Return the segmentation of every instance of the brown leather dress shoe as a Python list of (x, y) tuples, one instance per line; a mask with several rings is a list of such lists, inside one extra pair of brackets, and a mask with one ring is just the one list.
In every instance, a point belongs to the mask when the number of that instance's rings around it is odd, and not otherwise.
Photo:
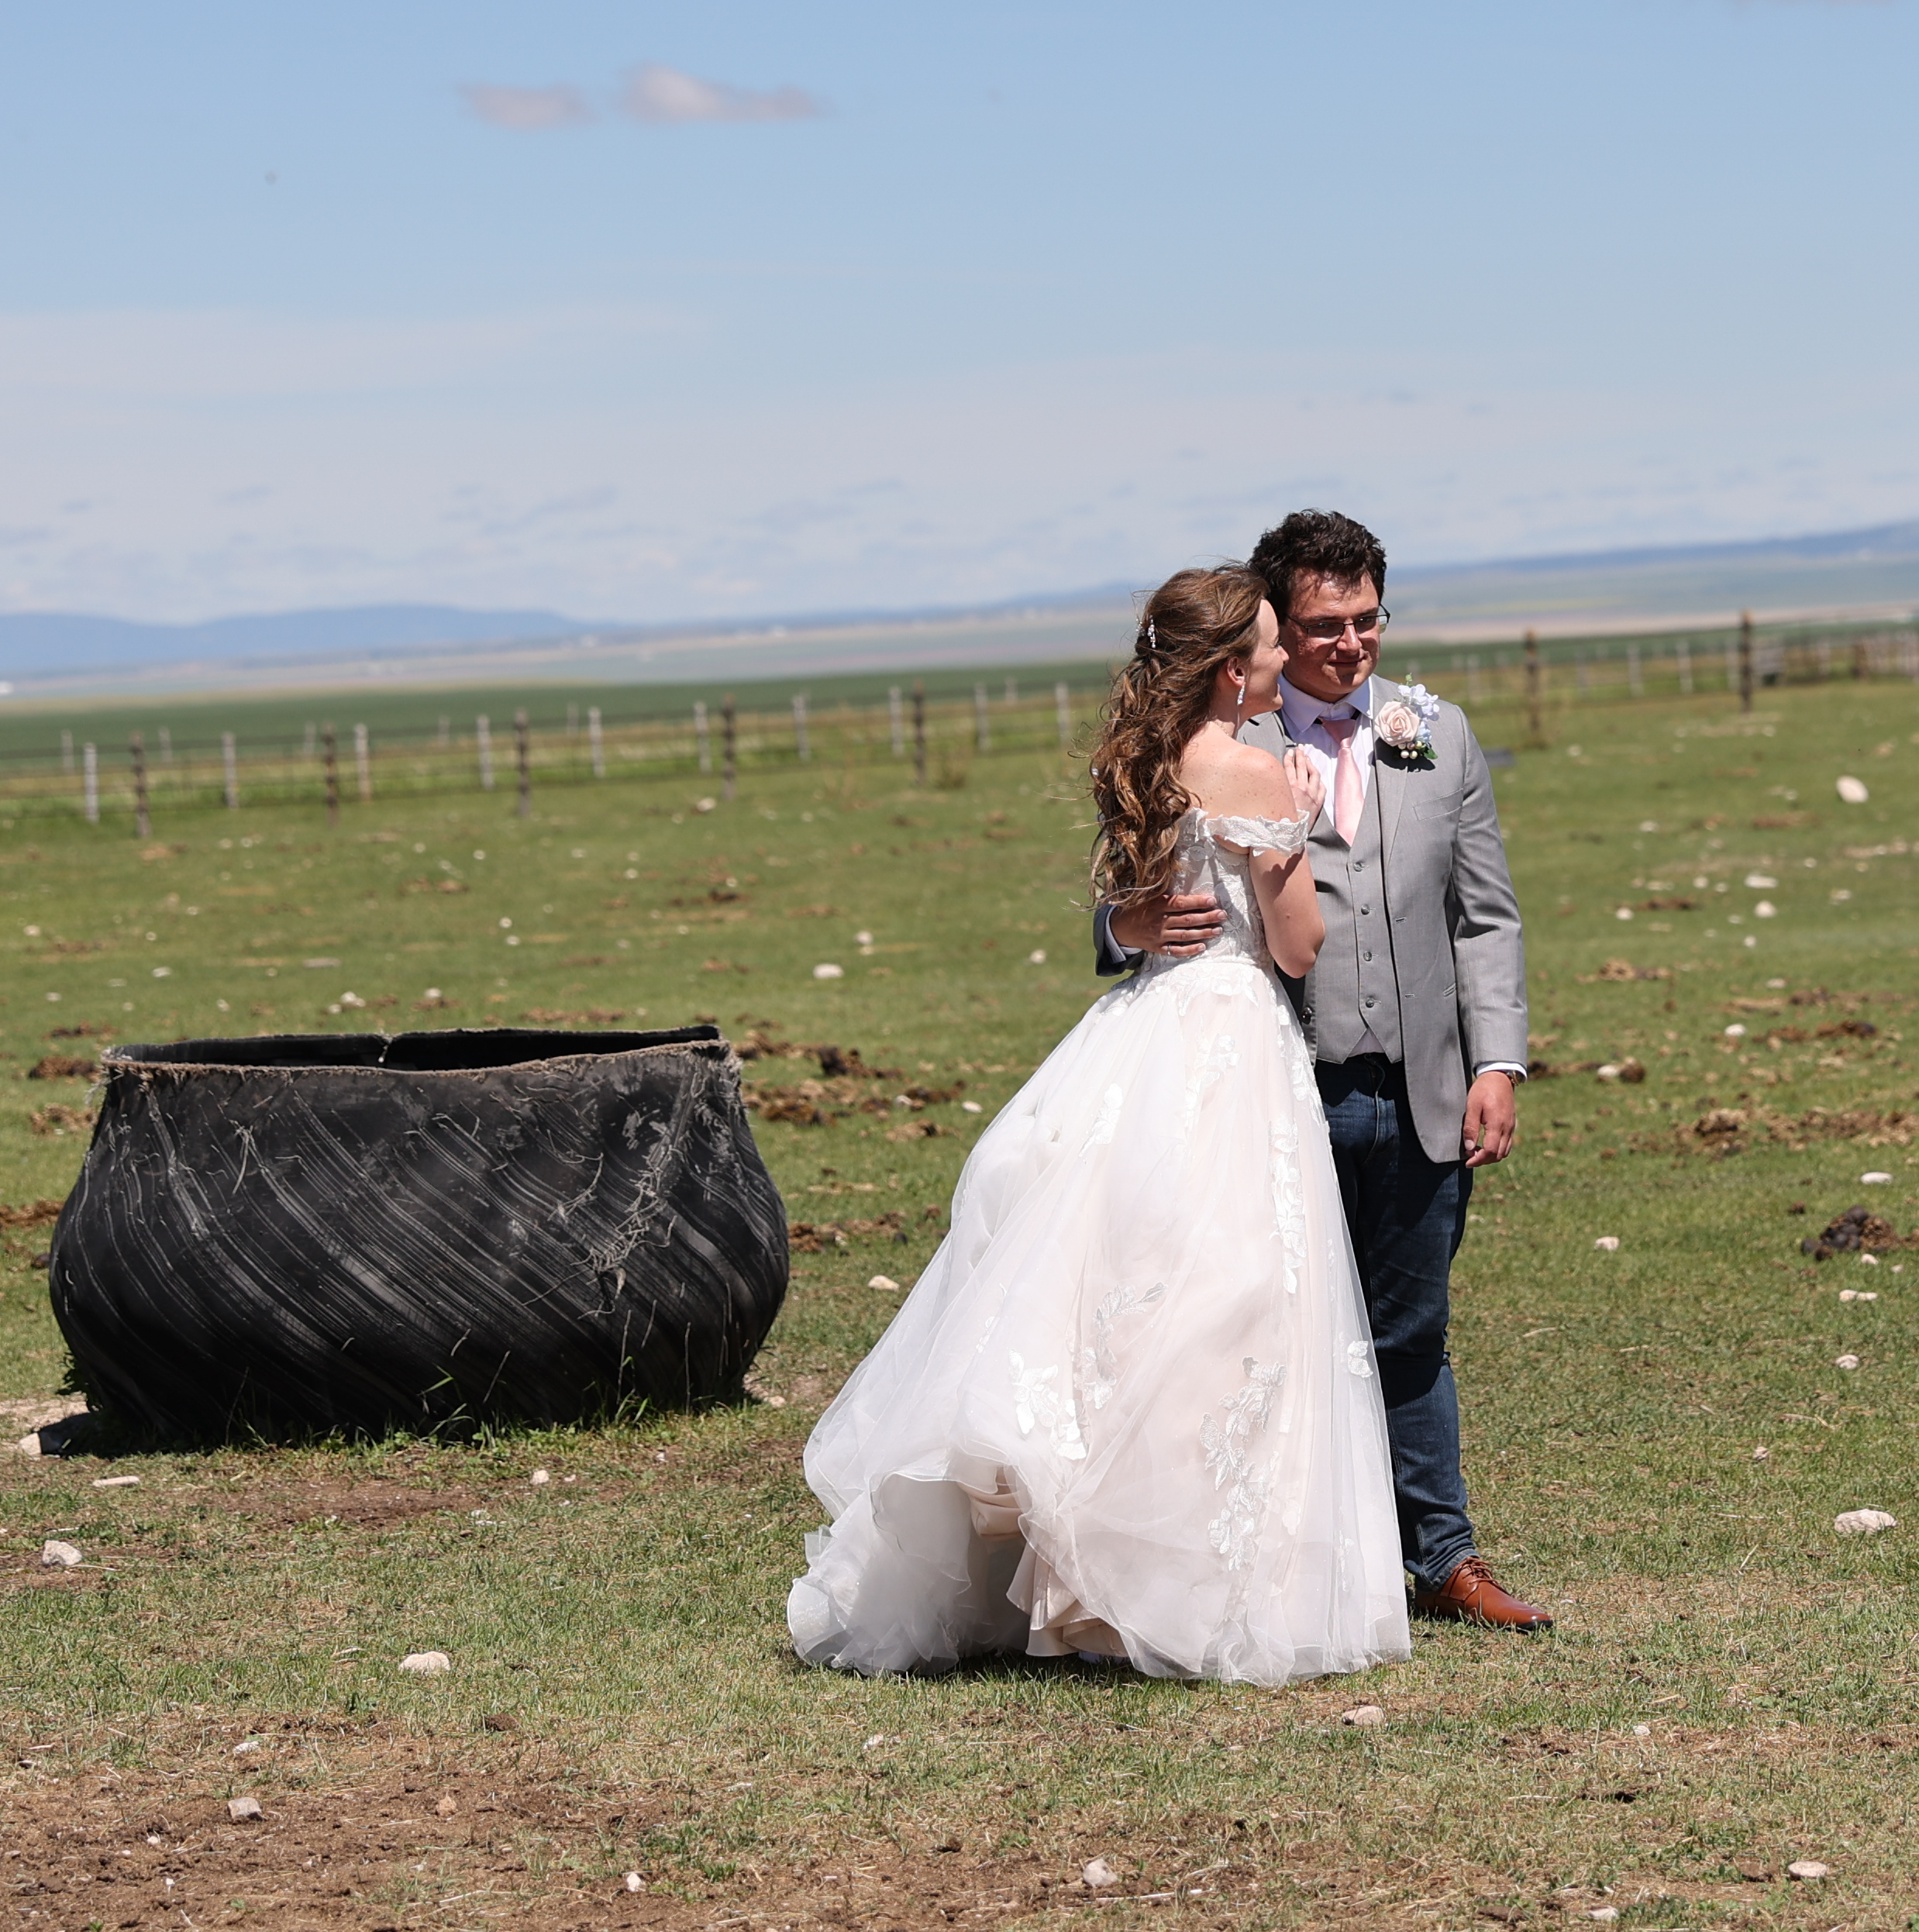
[(1552, 1615), (1512, 1596), (1495, 1580), (1486, 1561), (1477, 1556), (1466, 1558), (1455, 1569), (1439, 1592), (1415, 1593), (1414, 1608), (1421, 1615), (1525, 1631), (1542, 1631), (1552, 1627)]

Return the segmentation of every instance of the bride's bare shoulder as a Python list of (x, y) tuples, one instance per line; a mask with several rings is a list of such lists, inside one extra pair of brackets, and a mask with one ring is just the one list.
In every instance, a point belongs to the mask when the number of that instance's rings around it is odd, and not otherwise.
[(1268, 752), (1256, 746), (1228, 741), (1208, 749), (1204, 761), (1190, 761), (1185, 777), (1187, 790), (1208, 814), (1287, 818), (1295, 813), (1292, 790), (1281, 763)]

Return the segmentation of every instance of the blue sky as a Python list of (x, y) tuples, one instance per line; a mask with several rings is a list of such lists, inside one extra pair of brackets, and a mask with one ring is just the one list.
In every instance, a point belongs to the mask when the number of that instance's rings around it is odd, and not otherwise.
[(1918, 0), (1354, 0), (1170, 5), (488, 4), (484, 0), (0, 3), (0, 605), (181, 619), (293, 605), (412, 599), (541, 606), (632, 621), (969, 601), (1156, 577), (1195, 558), (1244, 553), (1262, 525), (1304, 501), (1363, 515), (1404, 563), (1795, 532), (1919, 516)]

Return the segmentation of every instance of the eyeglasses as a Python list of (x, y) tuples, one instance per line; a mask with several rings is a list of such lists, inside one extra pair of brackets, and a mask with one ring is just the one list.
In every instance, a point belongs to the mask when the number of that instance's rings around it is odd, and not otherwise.
[(1333, 645), (1340, 642), (1349, 627), (1358, 639), (1363, 640), (1378, 635), (1384, 631), (1390, 619), (1390, 612), (1382, 606), (1347, 618), (1328, 617), (1307, 621), (1289, 619), (1304, 635), (1317, 644)]

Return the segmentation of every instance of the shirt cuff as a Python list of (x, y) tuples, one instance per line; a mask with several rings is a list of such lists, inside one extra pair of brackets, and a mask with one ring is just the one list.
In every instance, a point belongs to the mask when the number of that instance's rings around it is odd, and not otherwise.
[(1480, 1063), (1475, 1068), (1475, 1079), (1490, 1072), (1505, 1073), (1513, 1076), (1516, 1080), (1523, 1081), (1527, 1078), (1527, 1069), (1522, 1065), (1513, 1062), (1494, 1061)]

